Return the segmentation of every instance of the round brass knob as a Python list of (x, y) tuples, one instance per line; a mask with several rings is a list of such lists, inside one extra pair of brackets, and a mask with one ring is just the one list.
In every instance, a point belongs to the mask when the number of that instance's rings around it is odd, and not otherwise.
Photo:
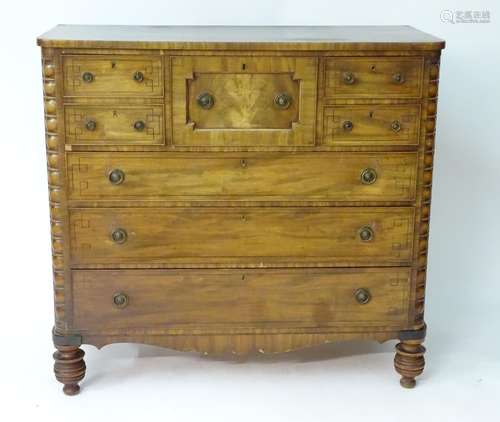
[(90, 83), (94, 81), (94, 75), (90, 72), (84, 72), (82, 75), (82, 80), (87, 83)]
[(145, 78), (143, 73), (139, 71), (137, 71), (133, 74), (133, 78), (136, 82), (140, 83), (143, 82)]
[(124, 172), (122, 170), (118, 169), (113, 169), (109, 174), (109, 176), (108, 177), (110, 182), (115, 185), (118, 185), (124, 182), (125, 176)]
[(370, 301), (371, 297), (371, 295), (368, 289), (362, 288), (360, 288), (355, 291), (354, 296), (356, 300), (359, 304), (366, 304)]
[(355, 82), (355, 78), (353, 73), (349, 72), (344, 72), (343, 75), (343, 80), (345, 84), (352, 84)]
[(120, 228), (117, 229), (116, 229), (111, 233), (111, 237), (114, 242), (120, 244), (122, 244), (126, 242), (127, 238), (127, 233), (124, 229)]
[(394, 120), (391, 124), (391, 129), (395, 132), (399, 132), (401, 129), (401, 124), (398, 120)]
[(146, 125), (144, 121), (140, 120), (138, 121), (136, 121), (133, 126), (136, 131), (143, 131), (145, 129)]
[(345, 131), (351, 131), (353, 128), (353, 122), (348, 120), (346, 121), (344, 121), (342, 126)]
[(377, 178), (377, 174), (375, 170), (371, 168), (367, 168), (362, 171), (361, 176), (361, 182), (364, 184), (372, 184), (375, 182)]
[(129, 300), (128, 296), (124, 293), (120, 292), (113, 295), (113, 303), (116, 307), (120, 308), (124, 308), (128, 305), (129, 301)]
[(246, 168), (248, 164), (246, 159), (241, 159), (240, 162), (240, 164), (242, 168)]
[(401, 84), (405, 82), (405, 79), (403, 74), (398, 72), (392, 75), (392, 78), (395, 83)]
[(215, 102), (214, 96), (207, 92), (205, 92), (200, 94), (197, 98), (197, 102), (200, 107), (204, 109), (209, 109), (213, 107)]
[(88, 120), (85, 124), (85, 128), (89, 131), (95, 131), (97, 126), (97, 124), (95, 120)]
[(359, 236), (362, 241), (367, 242), (372, 240), (374, 236), (374, 232), (372, 228), (368, 226), (363, 226), (359, 231)]
[(292, 97), (286, 93), (282, 93), (275, 96), (274, 102), (275, 106), (280, 109), (288, 109), (290, 106), (292, 102)]

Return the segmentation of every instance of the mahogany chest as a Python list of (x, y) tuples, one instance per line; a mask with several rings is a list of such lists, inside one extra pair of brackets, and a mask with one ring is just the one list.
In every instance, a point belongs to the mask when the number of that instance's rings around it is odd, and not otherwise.
[(410, 27), (177, 27), (58, 26), (39, 38), (42, 55), (55, 306), (55, 373), (66, 394), (76, 394), (86, 371), (81, 344), (102, 345), (119, 342), (138, 342), (206, 353), (282, 352), (334, 341), (361, 339), (382, 341), (398, 339), (394, 364), (404, 387), (413, 387), (424, 366), (424, 301), (440, 54), (445, 42)]

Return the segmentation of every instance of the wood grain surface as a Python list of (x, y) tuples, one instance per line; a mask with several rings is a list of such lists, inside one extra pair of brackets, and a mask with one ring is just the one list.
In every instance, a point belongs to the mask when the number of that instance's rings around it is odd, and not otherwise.
[(80, 343), (102, 345), (130, 341), (209, 353), (281, 352), (333, 341), (360, 339), (386, 340), (400, 338), (394, 362), (404, 387), (413, 387), (424, 366), (424, 310), (440, 56), (445, 41), (408, 27), (181, 27), (61, 26), (41, 36), (45, 117), (55, 303), (56, 375), (67, 394), (76, 394), (86, 369)]
[[(317, 59), (302, 57), (252, 57), (242, 56), (220, 57), (190, 56), (188, 57), (173, 57), (172, 62), (172, 116), (173, 144), (194, 146), (201, 145), (216, 146), (235, 145), (239, 146), (270, 145), (292, 146), (297, 145), (312, 145), (315, 141), (317, 74)], [(214, 97), (214, 105), (209, 109), (203, 109), (197, 103), (197, 97), (206, 92)], [(292, 101), (287, 109), (278, 108), (275, 103), (275, 98), (281, 94), (287, 94)]]
[(224, 49), (301, 50), (419, 50), (423, 51), (444, 49), (443, 40), (409, 26), (198, 26), (155, 26), (91, 25), (58, 25), (38, 38), (38, 44), (45, 47), (75, 48), (128, 49), (132, 48), (153, 49)]
[[(231, 329), (248, 327), (269, 329), (293, 325), (299, 328), (349, 325), (353, 327), (385, 325), (399, 327), (407, 318), (408, 298), (410, 281), (408, 268), (395, 269), (349, 270), (274, 270), (270, 271), (256, 270), (181, 271), (171, 270), (73, 271), (75, 301), (74, 322), (84, 331), (92, 332), (160, 327), (173, 332), (177, 329), (200, 329), (206, 326), (222, 333)], [(367, 303), (361, 304), (355, 299), (357, 289), (365, 289), (371, 296)], [(114, 304), (113, 297), (118, 294), (126, 295), (127, 304), (119, 307)]]
[[(115, 199), (144, 200), (222, 200), (327, 201), (411, 201), (415, 199), (416, 185), (417, 157), (416, 153), (302, 153), (298, 154), (270, 153), (181, 154), (177, 153), (68, 153), (69, 195), (70, 199), (94, 201)], [(370, 184), (364, 184), (360, 176), (366, 168), (376, 171), (376, 180)], [(124, 179), (120, 185), (113, 185), (109, 179), (109, 174), (116, 169), (123, 171)]]
[[(239, 263), (243, 265), (250, 263), (264, 265), (268, 263), (326, 262), (335, 266), (372, 265), (407, 265), (411, 262), (413, 244), (414, 208), (360, 208), (297, 207), (261, 208), (182, 208), (145, 209), (120, 208), (106, 209), (71, 209), (70, 214), (72, 263), (81, 265), (97, 263), (124, 263), (135, 264), (143, 262), (154, 263)], [(127, 238), (123, 243), (113, 242), (112, 233), (118, 229), (125, 230)], [(372, 239), (362, 240), (360, 231), (367, 226), (373, 231)]]

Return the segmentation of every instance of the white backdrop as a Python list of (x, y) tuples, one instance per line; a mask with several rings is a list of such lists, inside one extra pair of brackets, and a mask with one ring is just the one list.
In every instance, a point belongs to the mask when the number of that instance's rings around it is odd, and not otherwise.
[[(500, 59), (500, 3), (492, 1), (358, 1), (306, 0), (286, 1), (256, 0), (242, 2), (209, 0), (165, 1), (132, 0), (18, 1), (3, 2), (1, 21), (2, 64), (0, 73), (2, 130), (1, 135), (0, 279), (1, 287), (0, 415), (3, 420), (18, 420), (22, 415), (55, 421), (110, 417), (124, 421), (144, 418), (176, 421), (292, 421), (355, 420), (365, 418), (375, 421), (467, 421), (483, 416), (496, 421), (500, 416), (497, 402), (500, 395), (500, 291), (500, 135), (499, 79)], [(352, 343), (329, 345), (275, 357), (257, 356), (242, 360), (232, 357), (207, 358), (140, 345), (113, 345), (100, 351), (86, 346), (88, 371), (80, 396), (65, 398), (52, 374), (52, 348), (50, 332), (53, 323), (51, 275), (40, 56), (34, 38), (57, 23), (118, 24), (339, 25), (408, 24), (446, 39), (447, 45), (442, 57), (427, 297), (427, 368), (415, 390), (402, 390), (392, 368), (393, 344)], [(441, 10), (490, 11), (490, 24), (453, 24), (440, 21)]]

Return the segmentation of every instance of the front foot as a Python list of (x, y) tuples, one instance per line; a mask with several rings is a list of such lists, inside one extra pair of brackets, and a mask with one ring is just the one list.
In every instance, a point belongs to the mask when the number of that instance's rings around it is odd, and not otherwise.
[(56, 345), (57, 350), (53, 355), (55, 361), (54, 366), (54, 372), (57, 380), (63, 384), (64, 384), (63, 391), (65, 394), (70, 396), (78, 394), (80, 390), (78, 383), (84, 378), (86, 370), (86, 366), (83, 358), (85, 354), (83, 350), (75, 346), (62, 346)]
[(405, 388), (414, 388), (416, 384), (415, 378), (423, 372), (425, 365), (425, 361), (424, 357), (425, 349), (422, 345), (425, 338), (402, 340), (396, 346), (396, 354), (394, 360), (394, 365), (396, 370), (401, 376), (400, 385)]

